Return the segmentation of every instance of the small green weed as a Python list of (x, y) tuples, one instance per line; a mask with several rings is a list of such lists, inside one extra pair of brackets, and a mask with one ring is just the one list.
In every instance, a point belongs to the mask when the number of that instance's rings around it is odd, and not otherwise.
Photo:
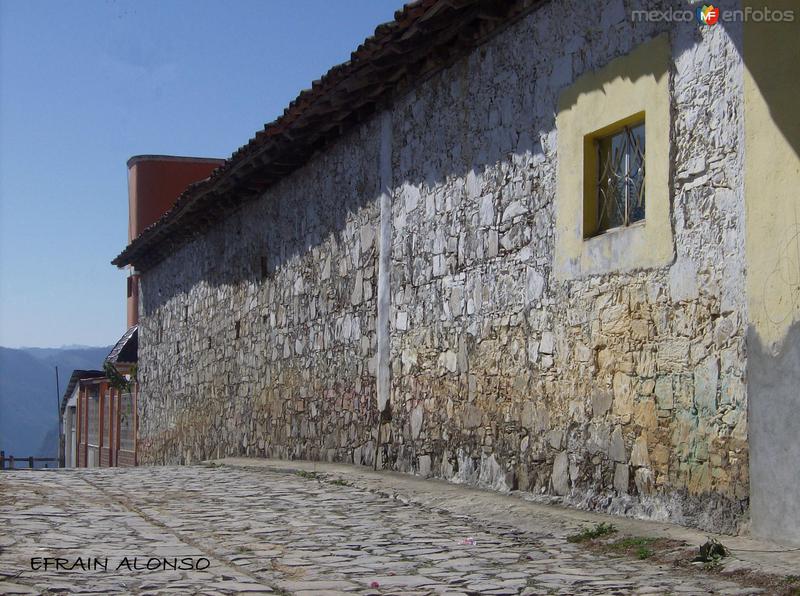
[(800, 576), (796, 575), (789, 575), (785, 577), (785, 584), (787, 584), (786, 588), (784, 593), (788, 596), (800, 596)]
[(351, 486), (351, 484), (345, 480), (343, 479), (336, 479), (329, 481), (329, 485), (330, 484), (338, 486)]
[(617, 532), (617, 529), (611, 524), (601, 522), (592, 527), (587, 527), (577, 534), (571, 535), (567, 537), (567, 541), (573, 543), (578, 543), (583, 542), (611, 534)]
[(643, 560), (651, 557), (655, 554), (653, 550), (645, 546), (641, 546), (636, 548), (636, 557)]
[(620, 551), (630, 552), (640, 559), (646, 559), (651, 557), (656, 553), (649, 546), (657, 540), (655, 538), (639, 537), (626, 537), (611, 543), (607, 545), (609, 549)]
[(297, 476), (307, 479), (318, 480), (319, 478), (319, 474), (315, 472), (310, 472), (303, 470), (299, 470), (295, 472)]
[(619, 550), (626, 550), (643, 546), (646, 546), (654, 542), (657, 539), (644, 537), (626, 537), (628, 538), (623, 538), (609, 544), (608, 547)]

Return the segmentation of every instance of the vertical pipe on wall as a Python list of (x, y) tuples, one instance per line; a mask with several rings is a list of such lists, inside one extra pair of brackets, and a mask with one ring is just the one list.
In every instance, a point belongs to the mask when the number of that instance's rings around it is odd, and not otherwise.
[(377, 466), (377, 453), (380, 443), (380, 425), (388, 412), (390, 396), (390, 339), (389, 320), (391, 305), (390, 276), (390, 262), (392, 238), (391, 220), (392, 166), (391, 160), (392, 144), (392, 132), (391, 111), (386, 109), (381, 116), (379, 163), (380, 197), (380, 222), (377, 303), (377, 397), (379, 417), (375, 464)]

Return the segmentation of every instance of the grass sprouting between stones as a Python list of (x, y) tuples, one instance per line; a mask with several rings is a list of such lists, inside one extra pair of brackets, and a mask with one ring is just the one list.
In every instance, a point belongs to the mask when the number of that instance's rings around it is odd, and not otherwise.
[(567, 537), (567, 541), (573, 543), (578, 543), (591, 540), (617, 532), (617, 529), (611, 524), (601, 522), (592, 527), (585, 527), (577, 534), (571, 535)]
[(651, 557), (655, 554), (654, 550), (650, 547), (656, 540), (655, 538), (639, 537), (628, 537), (613, 542), (608, 545), (610, 549), (634, 554), (638, 559), (646, 559)]
[(307, 479), (318, 480), (320, 475), (316, 472), (310, 472), (303, 470), (299, 470), (295, 472), (297, 476)]

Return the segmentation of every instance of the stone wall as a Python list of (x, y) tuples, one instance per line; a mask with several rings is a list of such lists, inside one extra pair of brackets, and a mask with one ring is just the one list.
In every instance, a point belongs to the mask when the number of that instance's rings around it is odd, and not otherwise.
[(368, 443), (374, 425), (374, 369), (369, 369), (375, 345), (377, 255), (376, 232), (379, 213), (374, 198), (377, 187), (377, 140), (372, 126), (365, 126), (327, 153), (314, 159), (303, 171), (277, 185), (265, 199), (247, 205), (142, 278), (139, 361), (141, 461), (145, 463), (188, 461), (228, 454), (269, 454), (276, 457), (344, 459), (352, 456), (352, 446)]
[[(744, 333), (741, 32), (736, 25), (700, 28), (695, 24), (632, 23), (623, 2), (546, 4), (399, 101), (392, 109), (391, 370), (391, 419), (380, 425), (375, 402), (379, 123), (365, 124), (281, 183), (142, 276), (140, 350), (142, 459), (146, 462), (188, 461), (230, 453), (371, 463), (377, 452), (380, 466), (506, 490), (515, 489), (589, 508), (675, 521), (721, 531), (735, 531), (748, 502)], [(671, 45), (672, 222), (677, 260), (669, 267), (556, 281), (553, 269), (558, 94), (581, 74), (602, 66), (665, 30)]]

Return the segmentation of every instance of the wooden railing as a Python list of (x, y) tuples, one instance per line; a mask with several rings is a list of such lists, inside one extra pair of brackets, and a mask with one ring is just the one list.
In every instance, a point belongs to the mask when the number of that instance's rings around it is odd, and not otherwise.
[(0, 451), (0, 470), (12, 470), (17, 469), (17, 464), (21, 462), (23, 463), (23, 467), (34, 469), (35, 462), (45, 462), (45, 468), (49, 467), (48, 463), (53, 462), (56, 464), (52, 467), (58, 467), (58, 458), (41, 458), (32, 456), (20, 458), (12, 455), (6, 456), (4, 451)]

